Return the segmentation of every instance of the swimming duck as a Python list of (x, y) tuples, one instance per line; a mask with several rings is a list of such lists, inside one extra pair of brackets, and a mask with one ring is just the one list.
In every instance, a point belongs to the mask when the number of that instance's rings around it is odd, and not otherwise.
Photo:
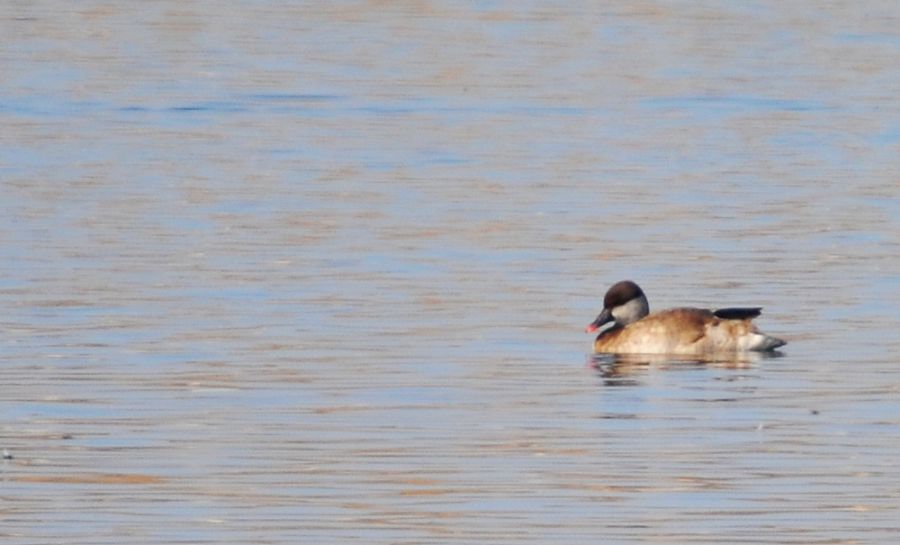
[(650, 313), (647, 299), (643, 291), (635, 282), (625, 280), (615, 284), (605, 293), (603, 310), (593, 322), (587, 326), (586, 332), (592, 333), (608, 322), (614, 321), (615, 325), (600, 332), (594, 343), (594, 351), (600, 353), (631, 354), (666, 354), (696, 356), (753, 351), (771, 351), (786, 344), (783, 340), (760, 333), (751, 321), (761, 314), (761, 308), (728, 308), (713, 310), (694, 308), (676, 308)]

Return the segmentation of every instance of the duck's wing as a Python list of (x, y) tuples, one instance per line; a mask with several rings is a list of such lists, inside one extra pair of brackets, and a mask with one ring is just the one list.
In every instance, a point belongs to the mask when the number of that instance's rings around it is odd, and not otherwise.
[(742, 320), (757, 318), (761, 313), (762, 307), (746, 308), (737, 307), (735, 308), (727, 308), (715, 310), (714, 315), (719, 318), (727, 320)]

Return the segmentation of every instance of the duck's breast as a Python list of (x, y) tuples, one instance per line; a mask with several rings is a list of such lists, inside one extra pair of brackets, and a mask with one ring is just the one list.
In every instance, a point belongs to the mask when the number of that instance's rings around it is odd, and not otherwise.
[(594, 348), (596, 352), (660, 354), (699, 354), (705, 352), (710, 341), (706, 337), (712, 324), (719, 321), (712, 312), (704, 309), (678, 308), (655, 313), (624, 327), (611, 329), (600, 334), (595, 341)]

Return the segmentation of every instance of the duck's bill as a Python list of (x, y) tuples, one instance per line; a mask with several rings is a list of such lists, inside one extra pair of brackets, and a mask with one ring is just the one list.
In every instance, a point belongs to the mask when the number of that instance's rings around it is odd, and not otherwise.
[(596, 319), (585, 328), (585, 333), (590, 333), (594, 332), (598, 329), (603, 325), (613, 320), (612, 316), (608, 309), (604, 309), (597, 317)]

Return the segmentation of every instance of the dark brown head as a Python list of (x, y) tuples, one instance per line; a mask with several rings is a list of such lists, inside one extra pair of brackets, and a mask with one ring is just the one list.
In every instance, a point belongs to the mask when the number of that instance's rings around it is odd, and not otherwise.
[(617, 325), (624, 326), (641, 319), (649, 313), (649, 306), (646, 298), (640, 287), (634, 282), (627, 280), (614, 284), (606, 293), (604, 299), (604, 308), (593, 323), (587, 325), (586, 332), (593, 332), (603, 325), (611, 321), (615, 321)]

